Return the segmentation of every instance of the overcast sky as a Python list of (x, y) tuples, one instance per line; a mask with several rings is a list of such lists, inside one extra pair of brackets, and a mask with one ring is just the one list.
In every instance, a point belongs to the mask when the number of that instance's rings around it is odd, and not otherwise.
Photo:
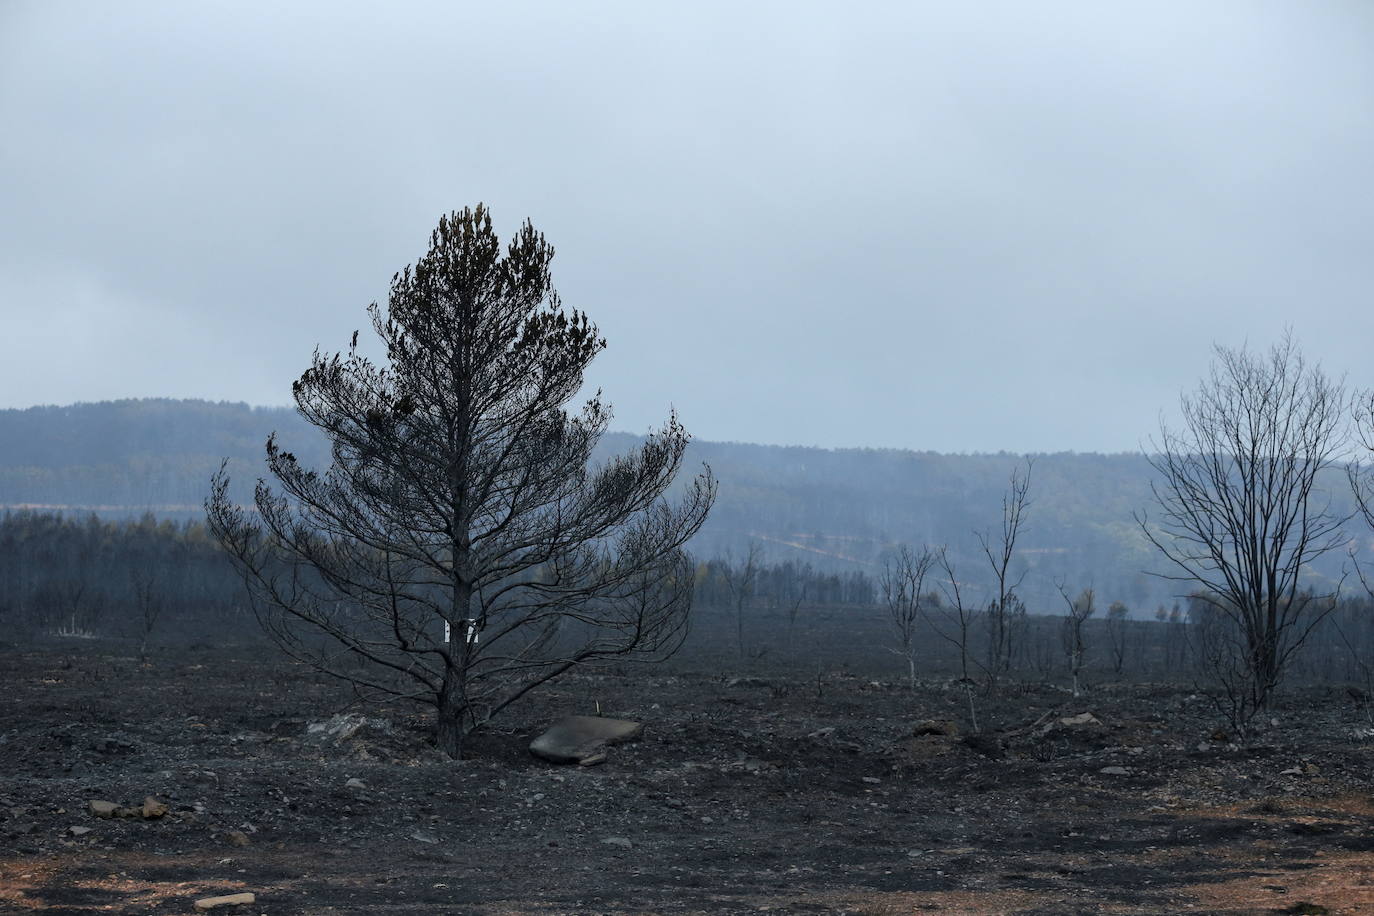
[(610, 342), (591, 375), (617, 409), (616, 428), (643, 433), (675, 407), (697, 438), (831, 446), (886, 446), (949, 451), (1133, 450), (1206, 370), (1211, 344), (1268, 346), (1290, 324), (1308, 356), (1360, 386), (1374, 386), (1374, 3), (1344, 2), (699, 3), (96, 3), (0, 1), (0, 407), (161, 395), (282, 404), (314, 348), (342, 349), (394, 272), (419, 256), (440, 213), (484, 200), (505, 232), (528, 216), (558, 249), (554, 276), (566, 303), (588, 312)]

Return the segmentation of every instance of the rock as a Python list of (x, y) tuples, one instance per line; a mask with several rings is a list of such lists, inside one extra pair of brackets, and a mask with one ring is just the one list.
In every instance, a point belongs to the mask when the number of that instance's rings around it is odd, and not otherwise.
[(306, 722), (302, 719), (284, 719), (274, 722), (269, 729), (269, 733), (278, 737), (296, 737), (302, 735), (306, 729)]
[(1118, 776), (1125, 776), (1130, 775), (1130, 771), (1126, 768), (1121, 766), (1107, 766), (1100, 769), (1099, 773), (1103, 775)]
[(603, 762), (606, 758), (607, 747), (637, 738), (643, 730), (642, 724), (628, 720), (588, 716), (570, 716), (556, 723), (532, 741), (528, 749), (535, 756), (554, 763), (574, 763), (585, 766)]
[(345, 783), (345, 789), (356, 790), (365, 790), (367, 787), (363, 780), (355, 777), (351, 777)]
[(957, 724), (950, 720), (925, 720), (913, 726), (912, 737), (918, 737), (928, 735), (932, 735), (952, 737), (958, 736), (959, 732)]
[(110, 737), (102, 737), (91, 742), (90, 747), (94, 752), (105, 754), (116, 754), (132, 752), (137, 749), (133, 744)]
[(436, 844), (440, 841), (437, 836), (428, 832), (420, 830), (416, 830), (409, 837), (418, 842), (432, 845)]
[(377, 733), (384, 736), (390, 736), (393, 731), (391, 723), (384, 719), (367, 717), (357, 713), (347, 713), (334, 716), (327, 720), (312, 722), (306, 726), (306, 736), (314, 741), (340, 743), (364, 736), (369, 732)]
[(114, 803), (103, 800), (90, 800), (88, 804), (89, 813), (96, 817), (105, 818), (110, 818), (115, 817), (120, 807)]
[(949, 754), (956, 745), (956, 739), (949, 736), (928, 734), (904, 740), (901, 745), (906, 757), (913, 762), (922, 761)]
[(881, 778), (869, 776), (865, 776), (861, 778), (861, 782), (868, 784), (881, 784)]
[(231, 906), (255, 903), (257, 899), (253, 893), (247, 892), (199, 899), (194, 904), (195, 909), (199, 911), (206, 911), (225, 906)]
[(165, 803), (161, 802), (152, 796), (146, 796), (140, 810), (141, 816), (145, 819), (156, 819), (164, 817), (168, 812), (169, 808)]
[(728, 688), (739, 688), (762, 689), (768, 688), (772, 686), (770, 682), (764, 679), (756, 677), (732, 677), (726, 680), (725, 685)]
[(1000, 759), (1005, 756), (1005, 751), (1001, 741), (995, 737), (978, 734), (963, 737), (962, 743), (967, 747), (983, 756), (995, 759)]
[(82, 826), (70, 826), (67, 831), (71, 836), (79, 837), (92, 832), (93, 828)]
[(632, 843), (628, 838), (615, 836), (603, 838), (601, 842), (606, 845), (611, 845), (626, 849), (632, 848)]
[(1075, 716), (1066, 717), (1059, 719), (1059, 724), (1068, 727), (1081, 727), (1085, 726), (1102, 725), (1101, 721), (1090, 712), (1085, 712)]
[(225, 841), (230, 845), (236, 847), (245, 847), (250, 844), (250, 840), (247, 834), (242, 831), (236, 830), (232, 830), (223, 834)]

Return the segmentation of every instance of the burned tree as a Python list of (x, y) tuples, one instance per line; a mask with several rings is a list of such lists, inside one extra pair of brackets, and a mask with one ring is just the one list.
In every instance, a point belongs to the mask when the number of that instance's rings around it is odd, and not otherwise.
[(746, 607), (753, 597), (760, 567), (762, 551), (757, 542), (750, 541), (745, 557), (737, 567), (727, 556), (722, 570), (729, 593), (735, 616), (737, 643), (737, 649), (741, 663), (745, 660), (746, 652), (744, 625)]
[(1056, 586), (1066, 605), (1066, 612), (1061, 631), (1062, 644), (1071, 677), (1073, 698), (1081, 695), (1081, 676), (1088, 654), (1085, 625), (1095, 612), (1095, 594), (1092, 588), (1084, 588), (1077, 597), (1071, 598), (1064, 584), (1060, 582)]
[(978, 616), (977, 609), (965, 603), (960, 582), (953, 563), (949, 557), (947, 547), (941, 546), (935, 555), (942, 575), (940, 586), (945, 597), (942, 603), (949, 610), (943, 614), (932, 614), (927, 612), (927, 619), (935, 633), (959, 650), (960, 676), (958, 682), (964, 691), (969, 711), (970, 726), (974, 732), (979, 731), (973, 692), (974, 684), (970, 664), (978, 666), (978, 661), (972, 656), (971, 633)]
[(1106, 616), (1106, 630), (1113, 669), (1113, 673), (1119, 678), (1123, 673), (1127, 652), (1127, 644), (1129, 609), (1121, 601), (1114, 601), (1109, 605)]
[(937, 561), (937, 554), (926, 545), (916, 552), (910, 546), (902, 544), (895, 558), (885, 561), (880, 583), (881, 594), (889, 615), (897, 645), (890, 649), (904, 659), (908, 668), (909, 685), (913, 690), (916, 685), (916, 664), (915, 657), (918, 627), (925, 614), (926, 595), (924, 582)]
[(1158, 477), (1151, 487), (1160, 512), (1154, 524), (1144, 515), (1136, 517), (1144, 534), (1172, 565), (1164, 577), (1184, 583), (1208, 608), (1205, 658), (1229, 694), (1244, 693), (1234, 704), (1250, 713), (1263, 708), (1293, 655), (1331, 607), (1330, 594), (1299, 586), (1313, 560), (1348, 543), (1341, 529), (1350, 516), (1335, 511), (1318, 481), (1340, 458), (1348, 398), (1342, 385), (1306, 363), (1289, 336), (1263, 356), (1217, 346), (1210, 375), (1193, 395), (1181, 398), (1182, 430), (1162, 426), (1156, 453), (1148, 457)]
[(694, 578), (682, 546), (704, 521), (716, 491), (709, 470), (698, 476), (675, 506), (662, 497), (681, 465), (689, 437), (674, 415), (634, 453), (593, 466), (593, 450), (612, 416), (597, 394), (574, 413), (564, 408), (582, 389), (584, 369), (606, 344), (584, 313), (564, 309), (549, 279), (553, 248), (527, 222), (503, 250), (484, 206), (441, 218), (425, 256), (393, 278), (387, 305), (369, 307), (372, 328), (385, 346), (386, 363), (376, 364), (357, 351), (357, 332), (347, 353), (316, 356), (292, 389), (297, 408), (332, 442), (332, 464), (324, 472), (305, 468), (272, 437), (266, 444), (267, 463), (281, 490), (258, 481), (254, 513), (230, 502), (224, 470), (215, 478), (207, 509), (210, 526), (246, 579), (261, 621), (286, 652), (368, 690), (421, 701), (435, 707), (438, 746), (450, 756), (460, 756), (465, 737), (529, 691), (576, 666), (610, 658), (656, 658), (675, 652), (685, 632)]
[(1033, 462), (1027, 459), (1024, 473), (1018, 469), (1013, 470), (1002, 503), (1002, 525), (996, 536), (986, 531), (975, 532), (980, 547), (991, 568), (997, 591), (996, 597), (989, 603), (985, 617), (988, 631), (986, 671), (990, 684), (995, 684), (999, 676), (1010, 671), (1017, 636), (1024, 627), (1026, 607), (1017, 593), (1025, 573), (1013, 580), (1011, 574), (1017, 539), (1023, 531)]
[[(1369, 529), (1374, 532), (1374, 471), (1369, 464), (1361, 462), (1358, 458), (1347, 465), (1348, 478), (1355, 498), (1358, 513), (1362, 516)], [(1357, 452), (1369, 457), (1374, 457), (1374, 389), (1361, 394), (1356, 400), (1353, 415)], [(1374, 599), (1374, 580), (1363, 568), (1359, 568), (1360, 578), (1367, 593)]]

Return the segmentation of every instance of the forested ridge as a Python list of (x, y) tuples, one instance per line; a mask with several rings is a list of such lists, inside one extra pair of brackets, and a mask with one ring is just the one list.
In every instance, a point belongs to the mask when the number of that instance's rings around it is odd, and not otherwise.
[[(973, 532), (996, 527), (1009, 474), (1025, 460), (1016, 454), (954, 454), (886, 449), (829, 449), (696, 441), (688, 448), (687, 469), (708, 462), (721, 484), (716, 507), (691, 547), (700, 558), (742, 554), (752, 541), (760, 544), (769, 563), (793, 562), (829, 572), (878, 571), (886, 554), (898, 543), (948, 544), (963, 577), (981, 583), (987, 562), (979, 556)], [(178, 522), (202, 518), (211, 475), (229, 458), (236, 498), (246, 502), (263, 467), (263, 444), (271, 432), (307, 466), (324, 467), (330, 457), (325, 441), (291, 409), (191, 400), (143, 399), (0, 411), (0, 509), (36, 508), (114, 518), (136, 518), (148, 513)], [(1132, 513), (1149, 508), (1151, 469), (1144, 455), (1067, 453), (1034, 455), (1028, 515), (1015, 572), (1026, 573), (1022, 591), (1031, 612), (1058, 613), (1054, 580), (1094, 586), (1100, 595), (1146, 612), (1173, 600), (1177, 587), (1147, 573), (1166, 571), (1139, 531)], [(639, 437), (616, 432), (603, 438), (605, 454), (625, 452)], [(1349, 500), (1342, 481), (1332, 481), (1333, 500)], [(1340, 558), (1317, 571), (1318, 575), (1339, 576)]]

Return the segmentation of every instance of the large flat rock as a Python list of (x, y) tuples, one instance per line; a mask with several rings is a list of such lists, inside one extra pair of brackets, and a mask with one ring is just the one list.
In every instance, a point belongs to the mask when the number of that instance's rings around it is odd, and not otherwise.
[(643, 724), (634, 721), (593, 716), (570, 716), (559, 721), (532, 741), (529, 749), (532, 754), (550, 762), (589, 765), (604, 761), (606, 747), (636, 738), (642, 732)]

